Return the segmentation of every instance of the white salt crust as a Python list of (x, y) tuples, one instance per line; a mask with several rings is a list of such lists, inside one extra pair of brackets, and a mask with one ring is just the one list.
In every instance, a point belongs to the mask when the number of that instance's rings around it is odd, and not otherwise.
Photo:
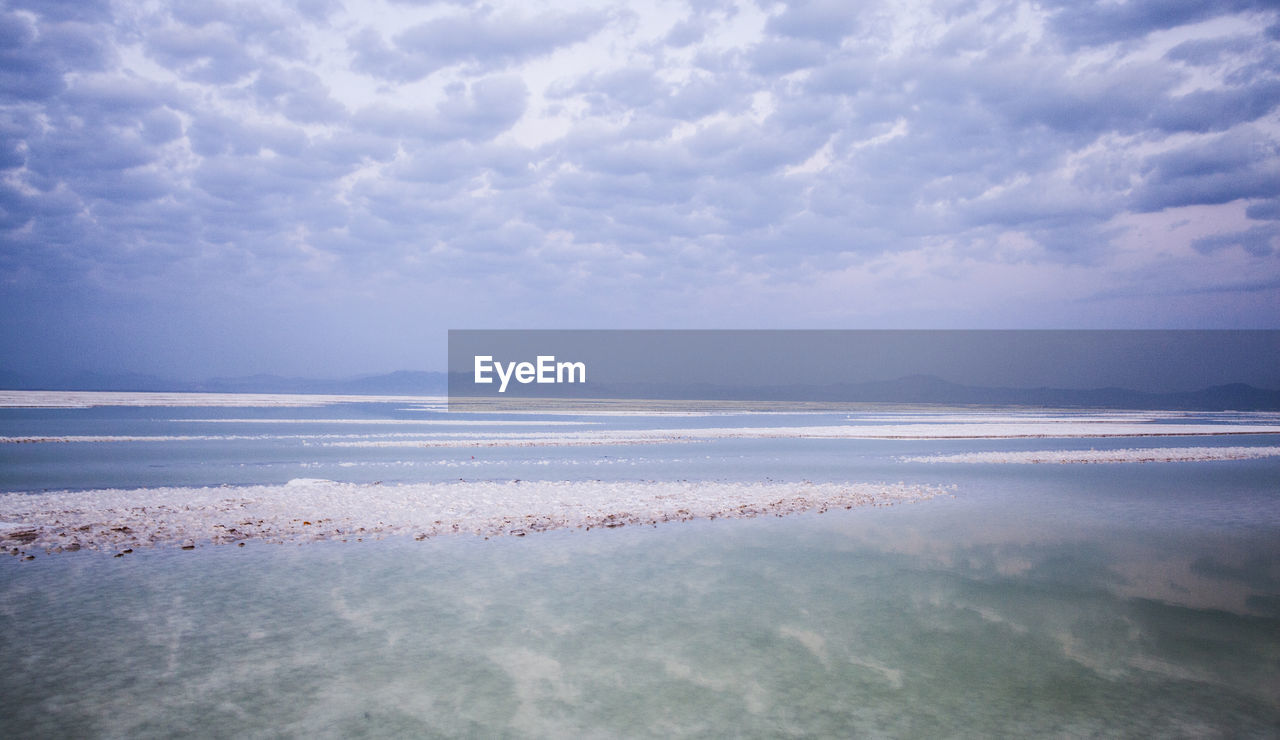
[(16, 554), (43, 548), (47, 551), (90, 549), (116, 551), (147, 546), (184, 546), (259, 541), (278, 543), (371, 538), (404, 534), (422, 538), (458, 533), (486, 536), (513, 535), (563, 528), (618, 527), (717, 517), (739, 518), (917, 501), (952, 492), (950, 488), (904, 484), (737, 482), (466, 481), (391, 485), (345, 483), (314, 479), (295, 479), (287, 484), (237, 487), (117, 489), (0, 494), (0, 546)]
[(1176, 462), (1255, 459), (1280, 455), (1280, 447), (1203, 447), (1096, 450), (992, 451), (943, 455), (911, 456), (900, 457), (899, 461), (913, 463), (956, 463), (1023, 464), (1051, 463), (1066, 464)]
[(849, 425), (705, 428), (653, 430), (595, 430), (576, 432), (521, 433), (456, 433), (436, 435), (423, 434), (417, 439), (367, 439), (327, 442), (328, 446), (351, 447), (508, 447), (577, 446), (686, 443), (725, 439), (923, 439), (1074, 438), (1206, 436), (1265, 434), (1280, 434), (1280, 425), (1268, 424), (1129, 423), (1106, 421), (1065, 422), (1061, 421), (997, 421), (992, 423)]
[(1050, 418), (1016, 421), (1006, 419), (968, 423), (871, 424), (635, 430), (585, 430), (558, 432), (392, 432), (361, 434), (159, 435), (0, 436), (0, 444), (266, 440), (271, 439), (316, 440), (329, 447), (528, 447), (663, 444), (700, 442), (721, 439), (925, 439), (1070, 438), (1207, 436), (1280, 434), (1280, 424), (1131, 423), (1097, 419), (1084, 421)]

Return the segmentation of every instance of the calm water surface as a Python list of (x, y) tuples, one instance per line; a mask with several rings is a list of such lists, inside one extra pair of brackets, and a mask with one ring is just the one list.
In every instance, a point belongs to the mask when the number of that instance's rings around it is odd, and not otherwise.
[[(915, 736), (1068, 735), (1275, 737), (1280, 723), (1280, 457), (1241, 461), (1092, 465), (978, 465), (901, 463), (899, 456), (963, 451), (1278, 443), (1277, 438), (883, 441), (767, 439), (602, 447), (468, 448), (350, 448), (281, 435), (364, 434), (449, 430), (327, 423), (206, 423), (208, 418), (449, 418), (371, 403), (310, 409), (89, 409), (0, 411), (0, 435), (266, 435), (259, 439), (0, 445), (0, 485), (7, 491), (283, 482), (296, 477), (394, 481), (470, 479), (841, 480), (956, 484), (955, 495), (914, 504), (755, 520), (713, 521), (487, 540), (473, 538), (155, 550), (120, 558), (82, 552), (0, 562), (0, 736), (418, 736)], [(588, 418), (598, 429), (838, 423), (845, 417)]]

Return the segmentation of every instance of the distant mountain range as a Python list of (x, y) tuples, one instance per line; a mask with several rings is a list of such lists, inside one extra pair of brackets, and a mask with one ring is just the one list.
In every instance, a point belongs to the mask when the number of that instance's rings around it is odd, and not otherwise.
[[(698, 383), (684, 384), (625, 384), (577, 386), (552, 386), (562, 395), (602, 397), (690, 400), (740, 400), (951, 404), (956, 405), (1012, 405), (1076, 408), (1202, 410), (1255, 410), (1280, 411), (1280, 390), (1261, 389), (1241, 382), (1184, 392), (1155, 393), (1115, 387), (1088, 389), (984, 387), (955, 384), (935, 376), (917, 375), (893, 380), (843, 384), (754, 387), (749, 388)], [(364, 395), (444, 395), (448, 389), (448, 376), (443, 372), (399, 371), (394, 373), (328, 380), (259, 375), (213, 379), (197, 382), (174, 381), (148, 375), (81, 373), (50, 381), (41, 381), (11, 373), (0, 372), (0, 389), (185, 392), (281, 393)]]
[(373, 395), (441, 395), (447, 392), (447, 377), (445, 373), (418, 371), (398, 371), (387, 374), (360, 376), (343, 379), (317, 379), (285, 377), (263, 374), (242, 377), (214, 378), (197, 382), (176, 381), (143, 374), (116, 374), (80, 373), (50, 380), (40, 380), (12, 373), (0, 373), (0, 388), (16, 390), (74, 390), (97, 391), (188, 392), (328, 394)]

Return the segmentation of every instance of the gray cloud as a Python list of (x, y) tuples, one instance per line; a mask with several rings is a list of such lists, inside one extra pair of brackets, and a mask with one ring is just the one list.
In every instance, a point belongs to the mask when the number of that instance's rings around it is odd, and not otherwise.
[(700, 18), (688, 18), (675, 24), (664, 39), (662, 43), (673, 48), (684, 48), (700, 41), (704, 38), (709, 26), (709, 22)]
[(756, 46), (751, 55), (751, 69), (756, 73), (770, 76), (787, 74), (799, 70), (818, 66), (827, 60), (827, 51), (821, 43), (805, 39), (783, 38), (779, 39), (767, 39)]
[(359, 128), (385, 136), (408, 139), (431, 140), (465, 139), (478, 141), (490, 139), (511, 127), (523, 114), (527, 105), (528, 89), (519, 77), (496, 76), (479, 79), (468, 85), (451, 85), (446, 91), (446, 97), (428, 114), (397, 108), (373, 107), (355, 112), (353, 123)]
[(342, 105), (332, 98), (328, 89), (319, 76), (305, 69), (287, 68), (272, 64), (262, 66), (252, 86), (252, 90), (261, 106), (280, 113), (291, 120), (303, 123), (332, 121), (345, 117), (346, 111)]
[(771, 17), (766, 25), (767, 32), (786, 37), (818, 40), (830, 44), (838, 42), (857, 28), (857, 6), (838, 0), (803, 0), (786, 5), (780, 13)]
[(228, 28), (194, 28), (183, 26), (154, 31), (148, 37), (147, 48), (151, 56), (164, 65), (178, 70), (185, 76), (199, 82), (228, 84), (237, 82), (251, 74), (257, 65), (243, 44)]
[(21, 100), (42, 100), (53, 96), (64, 90), (63, 75), (73, 71), (95, 71), (103, 69), (113, 58), (112, 51), (91, 27), (81, 22), (61, 22), (42, 20), (35, 27), (24, 17), (15, 13), (0, 13), (0, 99)]
[(1179, 44), (1166, 53), (1166, 58), (1198, 66), (1208, 66), (1216, 64), (1225, 58), (1235, 54), (1248, 53), (1254, 46), (1254, 41), (1246, 36), (1232, 36), (1208, 39), (1193, 39)]
[(1132, 204), (1135, 210), (1146, 212), (1187, 205), (1225, 203), (1240, 199), (1271, 198), (1280, 196), (1280, 167), (1276, 166), (1280, 142), (1257, 128), (1246, 128), (1181, 147), (1166, 153), (1150, 157), (1146, 162), (1143, 185), (1134, 191)]
[(396, 35), (391, 46), (375, 30), (365, 28), (350, 39), (350, 47), (354, 54), (356, 68), (377, 77), (402, 81), (419, 79), (439, 69), (453, 65), (466, 64), (481, 70), (497, 69), (551, 52), (557, 48), (584, 40), (604, 26), (608, 18), (602, 13), (547, 13), (532, 17), (493, 12), (486, 8), (481, 8), (469, 14), (440, 17), (408, 28)]
[(1061, 0), (1051, 26), (1060, 40), (1068, 46), (1091, 46), (1138, 38), (1153, 32), (1197, 22), (1219, 15), (1240, 11), (1269, 9), (1269, 4), (1264, 0), (1233, 0), (1215, 3), (1189, 3), (1178, 0), (1133, 0), (1123, 3), (1080, 3)]
[(1204, 132), (1221, 131), (1242, 123), (1252, 122), (1270, 113), (1280, 104), (1280, 79), (1271, 78), (1246, 87), (1211, 90), (1201, 90), (1165, 100), (1153, 113), (1151, 120), (1154, 125), (1166, 131), (1181, 131)]
[[(551, 97), (561, 99), (577, 96), (591, 105), (594, 114), (601, 115), (631, 112), (662, 118), (682, 120), (696, 120), (721, 111), (740, 112), (749, 106), (749, 96), (756, 89), (752, 80), (731, 70), (720, 74), (694, 73), (681, 83), (672, 84), (662, 81), (652, 69), (644, 67), (628, 67), (604, 73), (589, 73), (571, 85), (558, 87), (549, 92)], [(660, 135), (666, 136), (670, 128), (664, 128)], [(640, 133), (636, 127), (631, 127), (632, 134)]]
[(1280, 224), (1264, 224), (1242, 231), (1205, 237), (1195, 240), (1192, 245), (1195, 250), (1204, 253), (1214, 252), (1225, 248), (1238, 246), (1248, 253), (1255, 256), (1267, 256), (1275, 253), (1275, 247), (1280, 236)]
[(296, 59), (306, 52), (306, 43), (299, 34), (296, 21), (283, 13), (269, 11), (264, 3), (242, 0), (235, 2), (228, 0), (189, 0), (175, 5), (172, 10), (172, 17), (181, 24), (200, 29), (220, 28), (230, 30), (240, 42), (258, 47), (276, 57)]
[(11, 8), (31, 11), (46, 19), (54, 21), (106, 22), (112, 20), (112, 9), (110, 0), (11, 0), (8, 4)]
[[(840, 322), (869, 316), (930, 323), (929, 305), (956, 306), (949, 320), (1000, 323), (1015, 309), (1041, 325), (1078, 320), (1104, 325), (1122, 299), (1135, 323), (1175, 305), (1142, 295), (1199, 296), (1168, 322), (1280, 321), (1280, 313), (1257, 317), (1258, 292), (1228, 289), (1246, 269), (1253, 285), (1274, 284), (1280, 196), (1280, 136), (1272, 120), (1280, 100), (1280, 54), (1274, 41), (1275, 11), (1248, 4), (1185, 7), (1144, 1), (1052, 7), (1036, 42), (1018, 24), (1041, 11), (1014, 3), (952, 2), (908, 38), (889, 39), (891, 5), (855, 12), (835, 2), (770, 5), (760, 33), (733, 26), (733, 6), (696, 2), (682, 14), (640, 19), (622, 8), (538, 15), (468, 3), (399, 3), (395, 11), (418, 19), (397, 30), (329, 2), (279, 3), (195, 2), (157, 8), (71, 3), (12, 3), (0, 15), (0, 309), (12, 317), (3, 340), (17, 347), (45, 321), (70, 333), (73, 315), (130, 315), (140, 327), (199, 312), (208, 327), (259, 337), (322, 336), (321, 314), (367, 328), (372, 321), (501, 322), (519, 305), (532, 322), (633, 322), (662, 295), (661, 323), (696, 313), (709, 322)], [(546, 62), (556, 49), (591, 43), (590, 64)], [(1180, 34), (1163, 58), (1141, 45), (1154, 30)], [(1072, 296), (1065, 273), (1106, 284), (1088, 297)], [(1232, 32), (1186, 25), (1233, 14)], [(298, 327), (279, 324), (282, 304), (303, 317)], [(1114, 268), (1120, 250), (1142, 263), (1128, 272)], [(1182, 225), (1210, 211), (1212, 222)]]
[(1280, 220), (1280, 199), (1275, 200), (1270, 200), (1254, 203), (1247, 207), (1246, 212), (1246, 216), (1251, 219), (1260, 220)]

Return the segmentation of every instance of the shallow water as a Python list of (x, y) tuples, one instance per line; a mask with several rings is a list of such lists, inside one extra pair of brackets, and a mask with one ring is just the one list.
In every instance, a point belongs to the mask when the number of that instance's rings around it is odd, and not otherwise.
[[(900, 455), (965, 451), (1135, 446), (1135, 440), (723, 440), (702, 443), (599, 448), (493, 448), (471, 461), (454, 450), (342, 450), (273, 442), (49, 444), (1, 446), (0, 480), (7, 489), (288, 480), (305, 462), (310, 476), (353, 480), (400, 460), (404, 480), (519, 477), (549, 479), (877, 480), (956, 484), (955, 495), (910, 504), (773, 518), (541, 533), (522, 538), (449, 537), (318, 544), (140, 550), (121, 559), (85, 552), (0, 561), (0, 735), (160, 737), (184, 733), (230, 737), (316, 734), (323, 736), (906, 736), (977, 735), (1272, 736), (1280, 722), (1280, 459), (1104, 465), (903, 464)], [(117, 435), (140, 418), (79, 409), (26, 411), (28, 428), (49, 413), (66, 434), (83, 434), (71, 411)], [(1160, 439), (1151, 446), (1241, 444), (1201, 436), (1192, 440)], [(606, 421), (668, 429), (671, 419)], [(724, 418), (683, 423), (723, 426)], [(1275, 445), (1271, 435), (1247, 443)]]

